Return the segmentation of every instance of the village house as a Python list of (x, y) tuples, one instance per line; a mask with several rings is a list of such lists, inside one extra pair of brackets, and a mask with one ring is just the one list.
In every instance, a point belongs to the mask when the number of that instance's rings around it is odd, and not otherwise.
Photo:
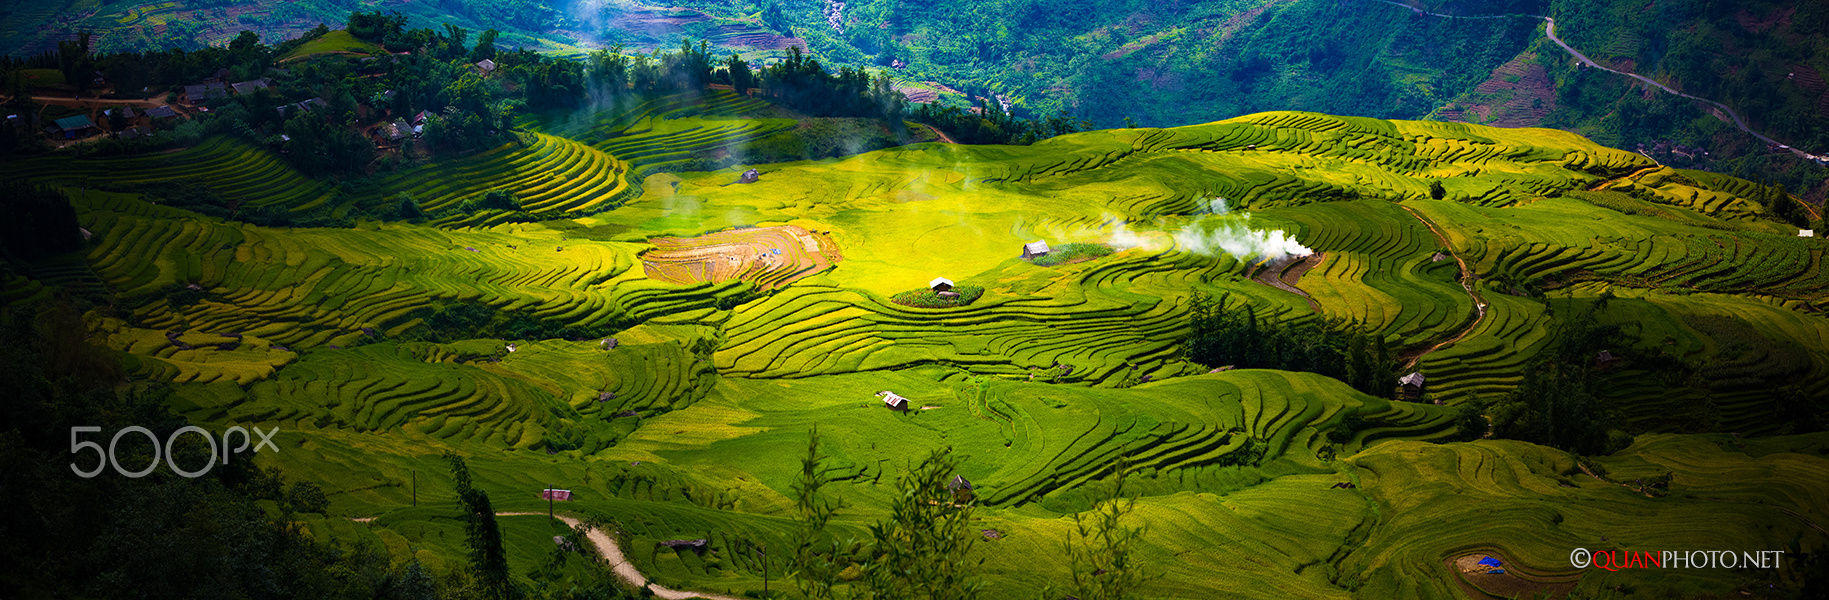
[(682, 550), (686, 550), (701, 554), (706, 551), (708, 544), (708, 540), (703, 538), (698, 539), (686, 540), (670, 540), (659, 542), (660, 545), (676, 551)]
[(169, 106), (163, 105), (151, 107), (145, 111), (145, 115), (156, 121), (165, 119), (174, 118), (178, 116), (177, 112)]
[(225, 99), (228, 94), (228, 88), (222, 83), (218, 81), (208, 81), (198, 84), (184, 86), (183, 91), (184, 102), (191, 104), (197, 104), (207, 101)]
[(1422, 373), (1418, 372), (1413, 372), (1402, 377), (1398, 380), (1404, 395), (1407, 399), (1415, 399), (1420, 397), (1425, 387), (1426, 379)]
[(1023, 246), (1022, 255), (1022, 259), (1033, 259), (1050, 254), (1050, 249), (1045, 241), (1038, 240), (1033, 242), (1028, 243)]
[(891, 391), (884, 390), (875, 394), (882, 399), (888, 409), (892, 410), (906, 412), (909, 408), (909, 402), (907, 398), (898, 395)]
[(254, 80), (234, 83), (229, 86), (237, 96), (244, 96), (271, 89), (269, 80), (263, 78)]
[(1815, 237), (1815, 232), (1811, 229), (1800, 229), (1798, 235), (1800, 237)]
[(971, 501), (974, 497), (974, 492), (973, 485), (961, 475), (956, 475), (946, 484), (948, 489), (953, 495), (953, 502), (963, 504)]
[(98, 127), (86, 114), (73, 116), (53, 120), (55, 129), (64, 139), (74, 139), (90, 135), (99, 131)]
[(480, 75), (487, 76), (493, 73), (497, 66), (495, 62), (489, 59), (483, 59), (472, 66), (473, 71)]

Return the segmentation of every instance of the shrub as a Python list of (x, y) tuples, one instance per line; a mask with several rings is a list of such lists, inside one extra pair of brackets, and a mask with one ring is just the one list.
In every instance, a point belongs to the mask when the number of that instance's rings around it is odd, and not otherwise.
[(896, 294), (891, 298), (893, 302), (908, 306), (927, 308), (949, 308), (969, 305), (982, 296), (984, 291), (981, 286), (961, 284), (954, 287), (950, 291), (957, 293), (957, 297), (942, 298), (937, 291), (925, 288), (907, 291)]
[(1090, 260), (1109, 255), (1115, 252), (1112, 248), (1103, 244), (1081, 243), (1068, 243), (1052, 248), (1048, 254), (1031, 259), (1032, 263), (1039, 266), (1052, 266)]
[(521, 210), (520, 202), (511, 191), (498, 189), (490, 191), (466, 201), (462, 206), (462, 211), (469, 213), (491, 209), (515, 211)]
[(316, 484), (309, 482), (295, 482), (288, 491), (285, 500), (286, 504), (293, 512), (308, 513), (324, 513), (328, 506), (328, 501), (322, 489)]

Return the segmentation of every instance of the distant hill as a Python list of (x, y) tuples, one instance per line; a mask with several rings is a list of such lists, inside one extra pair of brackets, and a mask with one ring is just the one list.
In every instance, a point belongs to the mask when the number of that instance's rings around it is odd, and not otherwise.
[(300, 2), (203, 0), (120, 0), (91, 4), (57, 0), (0, 7), (0, 50), (17, 54), (43, 51), (80, 31), (95, 31), (100, 51), (219, 44), (246, 28), (270, 40), (341, 21), (354, 10), (401, 11), (417, 25), (501, 29), (503, 44), (568, 55), (617, 44), (637, 52), (676, 47), (681, 38), (706, 40), (719, 52), (740, 52), (763, 65), (791, 46), (803, 46), (827, 64), (868, 66), (894, 73), (905, 93), (917, 101), (998, 102), (1034, 114), (1066, 113), (1104, 127), (1185, 125), (1263, 110), (1303, 110), (1384, 118), (1429, 118), (1508, 126), (1545, 126), (1572, 130), (1610, 145), (1642, 150), (1660, 161), (1778, 183), (1819, 203), (1829, 192), (1825, 169), (1776, 151), (1705, 112), (1702, 107), (1613, 74), (1579, 69), (1572, 58), (1545, 39), (1539, 14), (1555, 17), (1563, 39), (1607, 67), (1643, 74), (1673, 87), (1734, 106), (1757, 131), (1801, 148), (1829, 150), (1829, 6), (1793, 0), (1653, 2), (1546, 0), (1216, 0), (1193, 2), (1134, 0), (1012, 0), (1007, 2), (866, 0), (620, 1), (322, 0)]

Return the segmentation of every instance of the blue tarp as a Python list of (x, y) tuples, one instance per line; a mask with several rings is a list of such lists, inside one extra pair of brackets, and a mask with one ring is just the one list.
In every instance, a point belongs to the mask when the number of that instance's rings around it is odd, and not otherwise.
[(1502, 569), (1493, 569), (1486, 572), (1488, 574), (1504, 574), (1506, 570)]
[(1498, 567), (1502, 566), (1502, 562), (1491, 556), (1486, 556), (1476, 563), (1482, 566)]

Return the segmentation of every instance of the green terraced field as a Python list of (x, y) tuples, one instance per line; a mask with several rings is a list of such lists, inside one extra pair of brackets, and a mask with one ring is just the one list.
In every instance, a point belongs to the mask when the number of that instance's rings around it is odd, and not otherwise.
[[(1797, 428), (1777, 394), (1829, 401), (1829, 242), (1796, 237), (1754, 202), (1751, 182), (1661, 169), (1646, 158), (1557, 131), (1270, 112), (1183, 128), (1089, 131), (1018, 147), (924, 143), (829, 160), (763, 165), (759, 181), (743, 185), (731, 150), (795, 126), (747, 98), (720, 92), (702, 99), (671, 97), (593, 114), (529, 118), (518, 143), (405, 168), (341, 189), (300, 176), (264, 150), (220, 139), (158, 157), (27, 161), (0, 170), (68, 188), (91, 239), (79, 258), (0, 270), (0, 302), (21, 303), (71, 289), (112, 301), (90, 313), (91, 328), (139, 380), (172, 383), (174, 407), (197, 423), (280, 426), (281, 453), (261, 460), (330, 493), (330, 516), (307, 524), (316, 537), (379, 544), (397, 561), (414, 557), (441, 569), (464, 558), (443, 451), (462, 454), (499, 511), (543, 511), (537, 490), (552, 484), (578, 493), (562, 510), (615, 523), (631, 561), (648, 577), (671, 588), (744, 595), (763, 587), (757, 547), (784, 548), (794, 527), (792, 486), (809, 429), (825, 438), (840, 534), (860, 536), (887, 511), (897, 474), (931, 450), (948, 448), (978, 496), (974, 527), (1002, 533), (975, 546), (987, 598), (1026, 598), (1069, 577), (1060, 546), (1104, 480), (1129, 463), (1147, 598), (1470, 598), (1448, 561), (1485, 551), (1589, 595), (1734, 594), (1764, 580), (1724, 570), (1658, 574), (1572, 570), (1571, 547), (1822, 549), (1829, 516), (1829, 437)], [(1595, 319), (1631, 332), (1641, 351), (1701, 365), (1698, 385), (1673, 394), (1638, 363), (1608, 373), (1606, 399), (1635, 438), (1623, 451), (1590, 458), (1510, 439), (1461, 440), (1461, 415), (1514, 390), (1528, 365), (1551, 353), (1557, 327), (1606, 298)], [(1196, 293), (1268, 322), (1336, 321), (1379, 336), (1429, 377), (1428, 402), (1386, 401), (1316, 374), (1192, 364), (1180, 352)], [(648, 279), (640, 262), (652, 239), (787, 224), (824, 235), (844, 259), (771, 290), (741, 280), (684, 285)], [(349, 228), (268, 228), (149, 203), (131, 188), (176, 180), (206, 187), (231, 202), (294, 208), (377, 205), (406, 192), (436, 217), (425, 223), (363, 221)], [(449, 339), (424, 336), (428, 310), (460, 302), (613, 333), (605, 339)], [(1254, 279), (1275, 230), (1323, 257), (1287, 290)], [(538, 517), (504, 517), (512, 566), (524, 572), (548, 553), (552, 525)], [(917, 309), (889, 299), (940, 276), (985, 289), (969, 306)], [(1110, 245), (1112, 254), (1046, 267), (1021, 258), (1023, 243)], [(536, 223), (459, 211), (464, 200), (495, 188), (513, 191)], [(1670, 494), (1653, 498), (1621, 484), (1669, 472)], [(705, 555), (663, 547), (659, 541), (707, 537)], [(905, 395), (915, 411), (886, 411), (876, 392)], [(1710, 414), (1687, 416), (1703, 395)]]

